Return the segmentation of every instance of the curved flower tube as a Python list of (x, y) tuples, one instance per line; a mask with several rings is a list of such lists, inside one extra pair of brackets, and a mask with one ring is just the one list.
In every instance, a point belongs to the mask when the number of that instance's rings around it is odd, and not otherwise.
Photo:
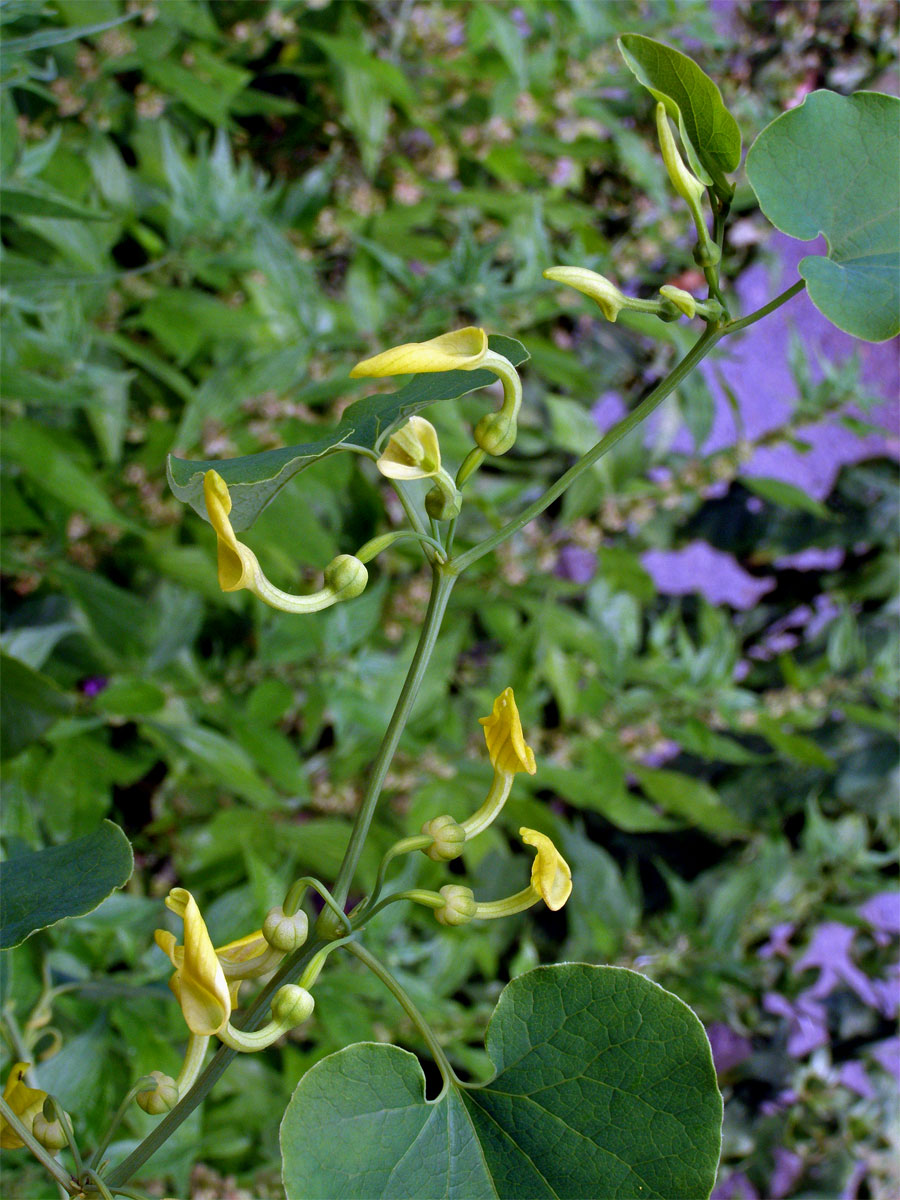
[[(8, 1074), (2, 1097), (29, 1131), (33, 1130), (34, 1119), (41, 1111), (47, 1096), (45, 1091), (29, 1087), (25, 1082), (25, 1075), (32, 1064), (25, 1062), (16, 1062)], [(0, 1116), (0, 1149), (14, 1149), (23, 1147), (24, 1143), (11, 1127), (4, 1117)]]
[(229, 518), (232, 502), (225, 480), (214, 470), (208, 470), (204, 477), (204, 494), (208, 517), (217, 537), (219, 583), (224, 592), (247, 589), (273, 608), (296, 613), (309, 613), (319, 611), (340, 601), (356, 597), (365, 589), (368, 575), (365, 566), (351, 555), (339, 555), (325, 570), (325, 587), (316, 593), (300, 596), (285, 592), (271, 584), (264, 574), (254, 553), (237, 539)]
[(547, 836), (523, 826), (518, 832), (524, 842), (537, 848), (537, 855), (532, 866), (531, 880), (528, 887), (506, 899), (476, 904), (474, 916), (481, 919), (493, 919), (510, 915), (523, 911), (542, 898), (550, 910), (556, 911), (563, 907), (571, 894), (572, 886), (571, 869)]
[(475, 430), (475, 441), (482, 452), (496, 456), (505, 453), (514, 444), (517, 432), (517, 417), (522, 397), (521, 383), (514, 367), (505, 357), (489, 349), (486, 331), (477, 327), (467, 327), (418, 343), (408, 343), (390, 349), (357, 364), (350, 372), (351, 377), (380, 377), (403, 374), (485, 369), (492, 371), (502, 381), (504, 397), (501, 409), (482, 418)]
[(662, 157), (674, 190), (687, 204), (696, 228), (698, 243), (695, 259), (702, 267), (713, 266), (719, 261), (721, 254), (718, 246), (710, 237), (703, 211), (702, 204), (705, 189), (703, 184), (686, 166), (679, 152), (670, 125), (665, 105), (661, 100), (656, 107), (656, 121)]
[(614, 323), (622, 309), (649, 313), (667, 321), (677, 319), (680, 314), (678, 308), (666, 297), (659, 301), (643, 300), (627, 296), (607, 278), (587, 268), (572, 266), (558, 266), (543, 270), (543, 276), (550, 280), (568, 285), (588, 296), (597, 303), (606, 319)]
[(157, 944), (169, 958), (176, 970), (168, 984), (180, 1005), (187, 1025), (192, 1033), (204, 1036), (218, 1034), (227, 1024), (232, 1011), (233, 999), (229, 986), (199, 909), (190, 892), (182, 888), (173, 888), (166, 899), (166, 906), (184, 921), (184, 945), (177, 945), (174, 935), (164, 930), (156, 930), (154, 936)]
[(387, 478), (407, 481), (412, 480), (434, 478), (436, 487), (426, 498), (426, 511), (437, 520), (448, 520), (459, 514), (461, 503), (461, 497), (454, 482), (441, 463), (441, 455), (437, 434), (432, 424), (424, 418), (413, 414), (406, 423), (392, 434), (376, 464), (379, 472)]

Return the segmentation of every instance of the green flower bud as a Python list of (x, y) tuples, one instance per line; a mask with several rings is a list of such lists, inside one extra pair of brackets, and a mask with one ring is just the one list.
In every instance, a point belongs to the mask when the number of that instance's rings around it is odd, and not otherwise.
[(665, 285), (659, 289), (662, 296), (669, 300), (685, 315), (692, 319), (697, 313), (697, 300), (687, 291), (672, 285)]
[(452, 493), (436, 484), (426, 495), (424, 503), (426, 513), (436, 521), (448, 521), (458, 516), (461, 509), (462, 498), (455, 486)]
[(64, 1148), (69, 1142), (60, 1119), (50, 1119), (41, 1112), (34, 1116), (32, 1127), (32, 1132), (35, 1138), (48, 1150), (54, 1153)]
[(422, 852), (434, 861), (449, 861), (459, 856), (466, 840), (466, 830), (451, 817), (445, 814), (427, 821), (422, 827), (422, 833), (435, 839), (433, 844)]
[(286, 916), (281, 906), (276, 906), (269, 911), (262, 926), (263, 936), (268, 944), (276, 950), (286, 953), (292, 953), (306, 942), (308, 934), (308, 919), (306, 913), (299, 909), (293, 916)]
[(435, 911), (435, 916), (439, 923), (446, 926), (455, 926), (468, 923), (476, 914), (477, 904), (475, 900), (473, 891), (467, 887), (459, 885), (446, 885), (440, 889), (440, 895), (445, 899), (445, 906)]
[(495, 456), (503, 455), (514, 445), (517, 435), (517, 422), (515, 417), (509, 417), (502, 409), (498, 412), (486, 414), (478, 423), (474, 432), (474, 438), (478, 447), (486, 453)]
[(338, 556), (325, 568), (324, 577), (325, 587), (340, 595), (341, 600), (355, 598), (363, 592), (367, 583), (368, 573), (363, 563), (353, 555), (342, 554)]
[(282, 987), (276, 992), (271, 1005), (273, 1017), (275, 1021), (286, 1026), (293, 1027), (301, 1024), (310, 1017), (315, 1007), (314, 997), (305, 988), (291, 984)]
[(346, 935), (347, 929), (345, 925), (330, 907), (326, 905), (320, 913), (315, 926), (315, 931), (318, 936), (329, 941), (335, 940)]
[(698, 266), (702, 268), (712, 267), (718, 264), (721, 258), (721, 252), (717, 244), (709, 239), (705, 239), (697, 244), (694, 249), (693, 254), (694, 259)]
[(155, 1081), (156, 1086), (154, 1090), (141, 1092), (136, 1098), (136, 1102), (141, 1109), (151, 1115), (160, 1115), (170, 1111), (178, 1101), (178, 1085), (172, 1077), (159, 1071), (152, 1071), (149, 1076)]

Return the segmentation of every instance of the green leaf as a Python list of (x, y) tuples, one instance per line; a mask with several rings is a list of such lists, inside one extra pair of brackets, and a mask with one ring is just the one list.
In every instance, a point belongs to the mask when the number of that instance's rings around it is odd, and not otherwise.
[(76, 203), (48, 188), (31, 185), (7, 184), (0, 188), (0, 208), (6, 216), (26, 215), (34, 217), (55, 218), (69, 218), (81, 220), (110, 220), (110, 215)]
[(52, 680), (16, 658), (3, 654), (0, 658), (2, 665), (2, 688), (0, 692), (0, 760), (11, 758), (40, 737), (61, 717), (72, 709), (72, 700)]
[(73, 916), (81, 916), (94, 910), (111, 892), (125, 884), (132, 874), (133, 860), (131, 847), (123, 831), (110, 821), (104, 821), (96, 831), (69, 843), (18, 856), (0, 864), (0, 899), (2, 903), (2, 925), (0, 929), (0, 949), (8, 949), (18, 945), (35, 932)]
[(718, 87), (691, 59), (661, 42), (636, 34), (626, 34), (618, 39), (619, 48), (627, 64), (638, 80), (659, 101), (663, 102), (670, 117), (677, 122), (687, 156), (694, 172), (706, 185), (715, 184), (717, 190), (730, 196), (733, 190), (725, 178), (725, 174), (735, 171), (740, 163), (741, 137), (737, 123), (725, 107)]
[(694, 826), (716, 834), (731, 836), (738, 836), (745, 832), (741, 823), (724, 805), (717, 793), (705, 782), (675, 771), (652, 769), (632, 763), (632, 770), (645, 793), (666, 811), (683, 818)]
[(801, 105), (779, 116), (760, 133), (747, 155), (747, 175), (764, 215), (781, 231), (804, 242), (825, 234), (829, 255), (810, 255), (800, 261), (799, 270), (813, 304), (838, 328), (865, 341), (879, 342), (897, 336), (900, 326), (900, 98), (866, 91), (845, 97), (823, 89), (809, 94)]
[[(397, 393), (369, 395), (348, 407), (339, 425), (315, 441), (228, 460), (191, 461), (169, 456), (167, 469), (171, 489), (179, 500), (189, 503), (204, 520), (208, 519), (203, 494), (203, 476), (208, 469), (216, 469), (228, 485), (233, 505), (229, 519), (236, 530), (246, 529), (286, 483), (295, 475), (323, 456), (345, 450), (372, 450), (399, 422), (439, 401), (453, 399), (493, 383), (496, 377), (486, 369), (417, 375)], [(526, 361), (529, 353), (514, 339), (496, 335), (489, 338), (490, 349), (507, 357), (516, 367)]]
[(834, 515), (826, 506), (795, 485), (779, 479), (767, 477), (740, 475), (740, 482), (743, 486), (771, 504), (790, 509), (795, 509), (807, 512), (814, 516), (828, 520), (833, 519)]
[(607, 1200), (707, 1198), (714, 1183), (719, 1152), (722, 1105), (708, 1043), (698, 1019), (680, 1000), (639, 974), (624, 969), (575, 963), (539, 968), (518, 977), (504, 989), (488, 1029), (486, 1045), (497, 1072), (489, 1084), (475, 1088), (450, 1087), (435, 1101), (424, 1100), (424, 1076), (416, 1057), (394, 1046), (366, 1043), (353, 1045), (320, 1061), (300, 1080), (281, 1125), (284, 1183), (288, 1200), (317, 1196), (395, 1200), (468, 1200), (602, 1197)]
[(51, 28), (18, 38), (5, 38), (0, 46), (0, 57), (7, 58), (65, 44), (104, 32), (114, 27), (137, 18), (139, 14), (135, 11), (109, 20), (72, 28)]

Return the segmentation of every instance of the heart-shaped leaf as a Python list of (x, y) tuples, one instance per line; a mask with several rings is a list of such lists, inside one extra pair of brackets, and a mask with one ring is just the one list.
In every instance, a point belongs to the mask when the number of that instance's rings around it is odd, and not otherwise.
[(900, 331), (900, 98), (873, 92), (861, 92), (847, 98), (824, 89), (809, 94), (801, 105), (777, 117), (759, 135), (747, 155), (747, 175), (764, 214), (780, 231), (800, 240), (812, 240), (824, 233), (829, 255), (810, 255), (800, 261), (799, 270), (813, 304), (837, 327), (865, 341), (886, 341)]
[[(192, 461), (168, 456), (168, 476), (171, 489), (179, 499), (190, 504), (201, 517), (208, 520), (203, 495), (203, 475), (211, 468), (216, 469), (228, 485), (233, 506), (229, 517), (235, 530), (247, 529), (281, 488), (294, 476), (320, 458), (341, 451), (374, 451), (379, 442), (401, 421), (437, 402), (456, 398), (495, 382), (496, 376), (486, 369), (417, 375), (396, 393), (370, 395), (348, 407), (339, 425), (312, 442), (227, 460)], [(529, 358), (528, 353), (519, 341), (500, 335), (489, 337), (489, 347), (518, 367)]]
[(14, 857), (0, 864), (0, 909), (3, 915), (0, 930), (0, 949), (7, 949), (18, 945), (33, 933), (69, 917), (80, 916), (92, 911), (114, 890), (127, 882), (134, 867), (130, 843), (121, 829), (105, 819), (96, 831), (69, 843)]
[(617, 40), (626, 63), (641, 84), (647, 88), (657, 100), (665, 104), (668, 114), (677, 123), (692, 170), (706, 185), (715, 184), (717, 192), (731, 196), (732, 189), (724, 175), (736, 170), (740, 162), (741, 138), (739, 127), (725, 106), (717, 85), (689, 57), (662, 43), (638, 34), (625, 34)]
[(502, 993), (488, 1029), (486, 1044), (497, 1073), (485, 1087), (450, 1086), (437, 1101), (425, 1101), (423, 1072), (414, 1056), (396, 1047), (369, 1043), (351, 1046), (321, 1061), (300, 1080), (280, 1127), (287, 1200), (315, 1197), (378, 1200), (472, 1200), (572, 1198), (700, 1200), (711, 1193), (718, 1161), (722, 1112), (709, 1045), (700, 1022), (680, 1000), (639, 974), (624, 969), (575, 963), (539, 968), (515, 979)]

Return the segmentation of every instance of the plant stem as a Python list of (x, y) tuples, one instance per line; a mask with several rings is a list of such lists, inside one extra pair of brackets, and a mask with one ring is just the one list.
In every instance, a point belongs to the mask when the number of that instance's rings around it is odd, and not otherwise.
[(425, 1041), (441, 1074), (443, 1081), (443, 1087), (435, 1102), (441, 1098), (446, 1091), (457, 1079), (450, 1063), (433, 1030), (418, 1010), (409, 995), (387, 968), (364, 947), (358, 943), (350, 943), (347, 947), (350, 953), (357, 957), (378, 977), (393, 994), (418, 1030)]
[(409, 900), (436, 909), (444, 907), (446, 900), (438, 893), (422, 889), (411, 889), (403, 891), (392, 893), (380, 901), (362, 915), (362, 921), (366, 924), (387, 906), (398, 901)]
[(16, 1114), (6, 1100), (0, 1097), (0, 1113), (14, 1132), (60, 1186), (64, 1188), (69, 1195), (74, 1194), (77, 1186), (70, 1176), (37, 1140)]
[(374, 887), (366, 907), (360, 915), (361, 919), (367, 919), (368, 914), (377, 901), (383, 888), (388, 867), (393, 860), (400, 855), (426, 849), (432, 844), (434, 839), (429, 835), (414, 835), (397, 842), (386, 851), (379, 866)]
[(433, 580), (428, 607), (411, 664), (370, 774), (368, 784), (359, 808), (333, 891), (334, 898), (340, 906), (345, 903), (371, 824), (386, 775), (407, 722), (436, 643), (441, 624), (458, 571), (449, 574), (442, 566), (432, 564)]
[(775, 310), (805, 289), (805, 281), (801, 279), (761, 308), (743, 318), (731, 322), (725, 326), (722, 332), (729, 335), (739, 331), (755, 323)]
[(538, 516), (584, 472), (649, 415), (678, 385), (710, 351), (723, 334), (722, 330), (707, 328), (687, 354), (644, 400), (568, 470), (536, 501), (525, 509), (515, 518), (481, 543), (448, 563), (446, 570), (459, 574), (473, 563), (489, 553)]

